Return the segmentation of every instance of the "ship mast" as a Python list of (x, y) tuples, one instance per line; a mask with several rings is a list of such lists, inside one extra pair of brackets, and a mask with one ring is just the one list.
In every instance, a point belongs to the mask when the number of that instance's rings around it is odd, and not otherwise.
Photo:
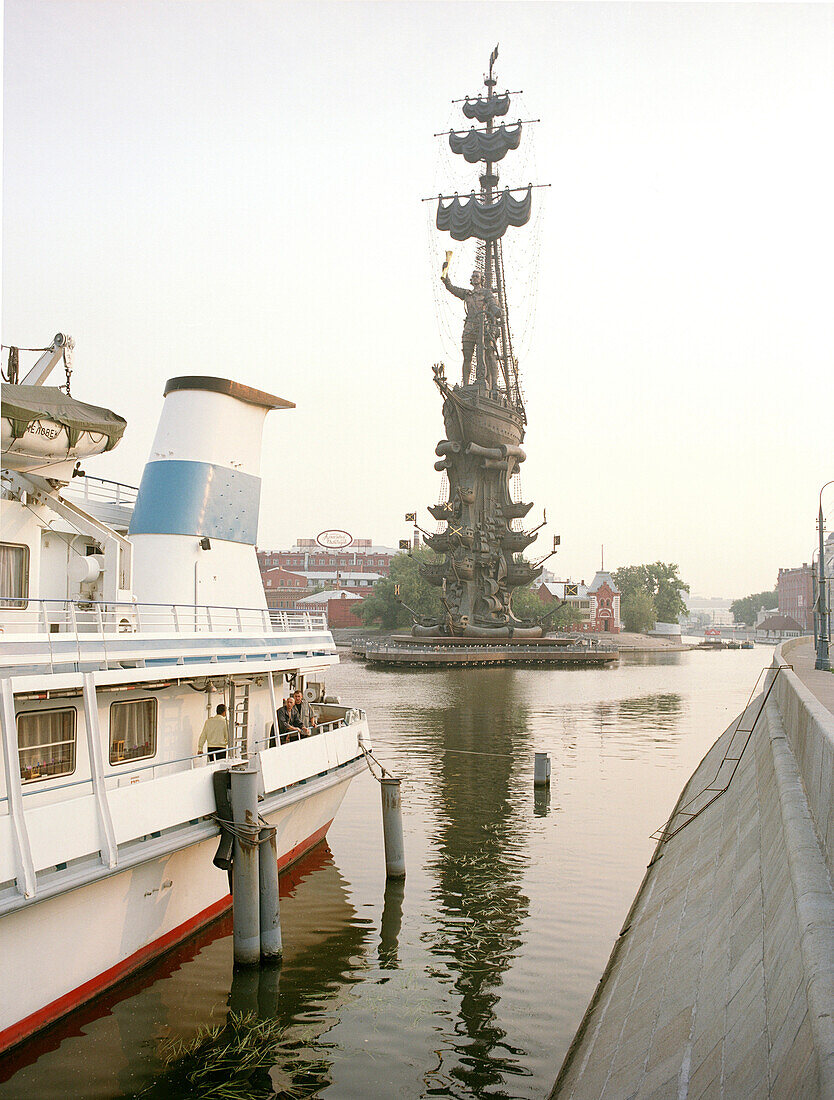
[[(490, 55), (488, 72), (484, 79), (486, 93), (460, 101), (464, 115), (481, 123), (482, 128), (471, 127), (469, 132), (449, 130), (449, 144), (454, 154), (463, 156), (471, 164), (483, 163), (478, 192), (473, 190), (468, 200), (462, 201), (459, 196), (438, 196), (436, 223), (438, 229), (449, 232), (454, 240), (463, 241), (474, 237), (480, 240), (477, 263), (481, 271), (487, 299), (477, 341), (477, 377), (496, 387), (502, 404), (505, 400), (525, 424), (526, 419), (510, 331), (501, 239), (509, 227), (520, 228), (529, 222), (533, 184), (499, 192), (497, 163), (510, 151), (519, 148), (523, 125), (520, 119), (514, 129), (507, 129), (503, 121), (496, 126), (495, 117), (507, 115), (510, 104), (510, 92), (496, 95), (495, 62), (499, 53), (497, 45)], [(472, 330), (464, 327), (464, 358), (468, 339), (472, 340)], [(461, 288), (449, 288), (457, 297), (465, 297)], [(486, 333), (495, 324), (495, 332)], [(518, 192), (527, 193), (516, 199)]]
[[(499, 358), (507, 399), (516, 405), (526, 424), (526, 416), (519, 388), (517, 369), (512, 353), (500, 237), (485, 242), (484, 271), (484, 285), (491, 290), (493, 286), (493, 277), (500, 308), (500, 334), (501, 350)], [(484, 173), (480, 177), (483, 199), (488, 206), (493, 204), (499, 179), (497, 166), (487, 159)], [(484, 79), (487, 102), (492, 101), (497, 81), (494, 75), (494, 66), (498, 53), (497, 45), (490, 55), (488, 75)], [(489, 112), (486, 124), (486, 134), (491, 137), (495, 128), (494, 116)]]

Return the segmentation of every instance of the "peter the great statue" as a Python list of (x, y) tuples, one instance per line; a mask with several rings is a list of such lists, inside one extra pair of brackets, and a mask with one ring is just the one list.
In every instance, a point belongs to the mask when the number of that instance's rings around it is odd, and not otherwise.
[(523, 550), (536, 539), (536, 533), (515, 528), (533, 505), (512, 499), (510, 483), (526, 456), (522, 449), (526, 420), (509, 326), (501, 240), (510, 226), (522, 227), (530, 220), (533, 186), (520, 189), (526, 193), (516, 198), (510, 190), (499, 191), (497, 163), (520, 143), (522, 123), (510, 129), (494, 120), (508, 113), (510, 94), (496, 95), (493, 67), (497, 51), (491, 56), (486, 95), (466, 99), (461, 107), (465, 116), (481, 124), (466, 131), (449, 133), (451, 151), (480, 166), (480, 190), (462, 201), (458, 196), (439, 196), (436, 225), (459, 242), (474, 238), (478, 243), (476, 266), (469, 290), (453, 285), (448, 273), (449, 252), (440, 278), (448, 291), (466, 305), (462, 337), (462, 368), (460, 384), (449, 384), (442, 364), (434, 364), (434, 380), (443, 396), (443, 416), (447, 436), (437, 444), (435, 468), (448, 476), (448, 499), (428, 510), (443, 527), (435, 534), (427, 534), (425, 540), (443, 559), (421, 567), (426, 580), (440, 588), (444, 614), (437, 620), (417, 619), (412, 633), (426, 637), (450, 636), (500, 640), (542, 637), (542, 622), (518, 619), (512, 608), (512, 592), (541, 574), (541, 565), (524, 561)]

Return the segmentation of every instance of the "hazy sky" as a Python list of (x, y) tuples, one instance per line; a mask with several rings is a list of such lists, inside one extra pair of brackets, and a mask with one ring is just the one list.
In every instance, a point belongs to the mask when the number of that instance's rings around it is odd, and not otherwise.
[[(525, 328), (521, 369), (530, 408), (522, 491), (550, 521), (541, 543), (561, 533), (558, 575), (590, 579), (605, 545), (606, 568), (658, 559), (676, 561), (695, 593), (732, 597), (773, 586), (778, 567), (808, 561), (814, 545), (818, 490), (834, 473), (834, 13), (832, 5), (459, 3), (97, 2), (5, 0), (2, 343), (41, 347), (60, 329), (76, 338), (73, 394), (126, 415), (129, 430), (117, 452), (86, 464), (88, 472), (137, 484), (151, 442), (167, 377), (195, 372), (228, 376), (296, 401), (298, 409), (267, 418), (259, 544), (275, 548), (333, 526), (392, 545), (409, 533), (403, 516), (437, 501), (434, 446), (444, 433), (430, 366), (442, 358), (453, 377), (459, 369), (459, 320), (436, 307), (437, 275), (449, 237), (427, 229), (426, 195), (436, 193), (447, 158), (433, 133), (450, 126), (452, 98), (479, 92), (490, 49), (499, 42), (498, 87), (525, 91), (508, 116), (542, 119), (534, 134), (536, 179), (553, 187), (533, 194), (542, 219), (508, 236), (504, 249), (536, 259), (534, 275), (510, 286), (514, 328), (529, 319), (535, 282), (535, 326)], [(509, 154), (502, 182), (526, 184), (532, 161)], [(469, 274), (458, 248), (453, 274), (465, 284)], [(834, 486), (826, 510), (834, 520)]]

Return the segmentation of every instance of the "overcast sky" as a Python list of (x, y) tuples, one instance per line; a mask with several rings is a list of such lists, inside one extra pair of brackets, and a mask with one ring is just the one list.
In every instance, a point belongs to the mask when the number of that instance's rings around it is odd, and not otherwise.
[[(561, 534), (557, 575), (591, 579), (604, 543), (606, 568), (659, 559), (676, 562), (695, 594), (733, 597), (774, 586), (777, 569), (810, 560), (819, 487), (834, 475), (834, 11), (831, 5), (462, 3), (104, 2), (5, 0), (2, 343), (41, 347), (60, 329), (76, 339), (74, 395), (126, 415), (129, 428), (117, 452), (86, 464), (88, 472), (137, 484), (152, 440), (166, 378), (194, 372), (232, 377), (297, 402), (297, 411), (269, 414), (264, 451), (260, 546), (275, 549), (332, 526), (391, 545), (409, 533), (403, 516), (437, 501), (434, 445), (444, 434), (431, 363), (442, 359), (453, 377), (459, 369), (459, 317), (435, 302), (444, 249), (455, 248), (454, 280), (468, 282), (464, 251), (427, 226), (427, 203), (449, 161), (434, 133), (450, 126), (452, 98), (478, 93), (491, 48), (499, 42), (498, 89), (524, 90), (508, 116), (543, 120), (525, 132), (526, 153), (504, 161), (503, 183), (552, 183), (533, 197), (542, 217), (505, 240), (522, 268), (510, 289), (530, 417), (521, 487), (550, 521), (539, 541)], [(834, 520), (834, 486), (825, 509)]]

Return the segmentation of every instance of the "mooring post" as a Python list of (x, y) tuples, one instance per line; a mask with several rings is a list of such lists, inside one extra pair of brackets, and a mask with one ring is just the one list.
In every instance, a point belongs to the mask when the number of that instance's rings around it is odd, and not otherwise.
[(277, 862), (277, 851), (276, 830), (274, 826), (266, 826), (260, 830), (259, 869), (260, 895), (260, 957), (263, 962), (278, 962), (282, 957), (282, 940), (280, 922), (280, 907)]
[(234, 819), (235, 836), (233, 870), (233, 941), (235, 962), (242, 965), (257, 965), (260, 961), (260, 925), (258, 840), (260, 831), (258, 820), (258, 772), (248, 768), (232, 768), (230, 772), (231, 780), (231, 796)]
[(551, 767), (549, 755), (546, 753), (536, 752), (534, 764), (534, 786), (539, 787), (544, 787), (549, 786), (550, 781)]
[(388, 776), (381, 779), (382, 816), (387, 879), (404, 878), (406, 873), (405, 866), (401, 808), (400, 779)]

